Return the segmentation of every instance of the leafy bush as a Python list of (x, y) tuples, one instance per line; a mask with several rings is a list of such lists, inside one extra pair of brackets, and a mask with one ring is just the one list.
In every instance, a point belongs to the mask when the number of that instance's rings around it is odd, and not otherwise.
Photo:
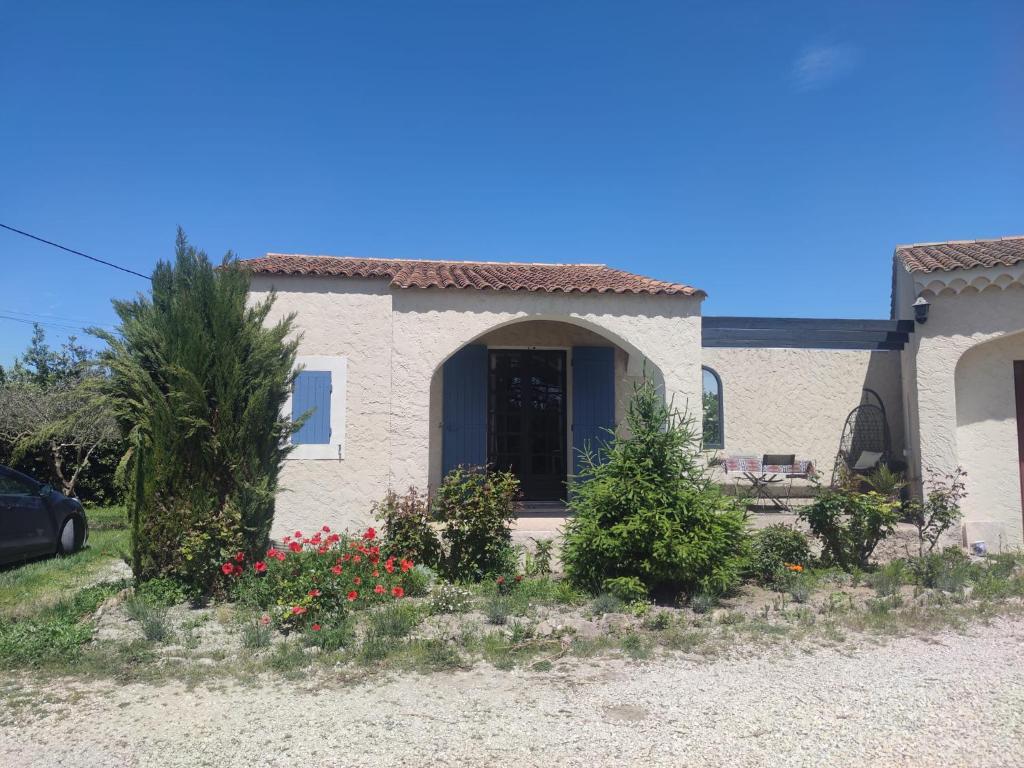
[(431, 511), (428, 497), (411, 486), (405, 494), (401, 496), (389, 490), (383, 501), (376, 504), (373, 509), (373, 516), (382, 522), (384, 541), (382, 545), (384, 552), (407, 557), (432, 568), (436, 568), (440, 560), (441, 548), (437, 534), (431, 524)]
[(907, 504), (908, 517), (918, 532), (919, 546), (919, 557), (932, 552), (943, 535), (962, 518), (960, 503), (966, 496), (965, 471), (958, 466), (953, 472), (945, 474), (930, 472), (926, 485), (927, 492), (923, 500), (916, 499)]
[(493, 597), (486, 602), (484, 606), (484, 614), (488, 623), (495, 625), (505, 625), (512, 613), (509, 599), (507, 597), (498, 595)]
[(605, 579), (603, 583), (603, 591), (613, 595), (625, 603), (629, 604), (649, 599), (647, 589), (641, 580), (634, 576), (623, 576), (614, 578)]
[(519, 480), (510, 472), (489, 472), (482, 469), (472, 470), (456, 468), (445, 477), (436, 495), (433, 506), (434, 518), (443, 524), (442, 537), (446, 549), (440, 564), (442, 573), (451, 580), (479, 580), (488, 574), (507, 571), (511, 554), (515, 557), (511, 545), (511, 523), (515, 516), (515, 503), (519, 495)]
[(267, 547), (280, 468), (289, 449), (284, 440), (292, 426), (281, 414), (293, 380), (297, 344), (290, 317), (273, 324), (267, 322), (274, 299), (249, 303), (249, 273), (229, 254), (218, 269), (179, 232), (175, 264), (159, 262), (152, 276), (152, 296), (113, 302), (121, 322), (118, 332), (96, 332), (109, 346), (100, 358), (111, 374), (102, 387), (129, 444), (118, 473), (124, 483), (132, 536), (132, 569), (138, 580), (168, 575), (205, 593), (215, 585), (217, 565), (239, 550), (250, 557)]
[(584, 456), (582, 472), (573, 487), (569, 502), (574, 515), (567, 523), (562, 556), (569, 579), (580, 586), (596, 593), (608, 578), (635, 577), (643, 583), (651, 595), (667, 595), (704, 590), (723, 594), (738, 584), (747, 556), (747, 536), (743, 512), (724, 496), (708, 476), (701, 453), (700, 438), (691, 423), (663, 401), (650, 381), (639, 384), (627, 409), (628, 436), (609, 435), (610, 441), (602, 450), (606, 462), (589, 453)]
[(916, 583), (925, 587), (953, 593), (962, 591), (970, 580), (972, 568), (969, 557), (957, 547), (952, 547), (940, 552), (930, 552), (921, 557), (911, 559), (908, 565)]
[(284, 549), (269, 548), (262, 559), (248, 564), (244, 552), (239, 552), (219, 566), (219, 570), (228, 590), (237, 596), (240, 602), (267, 612), (276, 626), (287, 632), (316, 624), (329, 625), (341, 620), (347, 611), (388, 603), (405, 596), (407, 575), (414, 569), (413, 561), (392, 555), (384, 558), (376, 543), (376, 530), (370, 527), (358, 540), (332, 532), (326, 526), (311, 536), (304, 536), (300, 530), (283, 539)]
[(809, 526), (812, 533), (822, 543), (822, 560), (827, 564), (835, 564), (847, 571), (856, 567), (865, 568), (878, 543), (893, 533), (899, 516), (899, 502), (886, 498), (874, 491), (862, 493), (846, 488), (824, 490), (811, 505), (801, 508), (798, 514)]
[(373, 611), (367, 617), (367, 633), (380, 637), (397, 638), (405, 637), (418, 625), (422, 618), (418, 609), (413, 604), (397, 604), (393, 603)]
[(879, 597), (888, 597), (899, 594), (901, 586), (909, 580), (905, 562), (901, 560), (894, 560), (868, 576), (867, 581)]
[(411, 570), (406, 573), (404, 586), (407, 597), (421, 597), (426, 595), (430, 592), (431, 588), (437, 577), (434, 571), (430, 568), (426, 566), (418, 564)]
[(807, 566), (811, 559), (809, 544), (806, 535), (790, 526), (780, 523), (771, 525), (756, 532), (752, 538), (751, 574), (763, 584), (772, 584), (785, 570), (787, 565)]

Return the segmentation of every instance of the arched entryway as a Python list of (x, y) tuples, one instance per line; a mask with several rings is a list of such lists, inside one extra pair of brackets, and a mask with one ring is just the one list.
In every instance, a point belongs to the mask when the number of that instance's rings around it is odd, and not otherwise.
[[(622, 419), (635, 382), (645, 373), (644, 362), (636, 360), (637, 351), (629, 351), (593, 328), (578, 323), (547, 319), (518, 321), (492, 329), (459, 348), (434, 371), (431, 382), (430, 484), (435, 487), (451, 468), (461, 465), (488, 465), (512, 471), (519, 477), (525, 501), (540, 503), (564, 500), (568, 480), (578, 471), (580, 452), (588, 447), (595, 451)], [(646, 375), (661, 385), (661, 371), (647, 364)]]
[(1021, 546), (1024, 542), (1024, 331), (994, 339), (971, 347), (960, 358), (956, 367), (955, 381), (957, 426), (955, 450), (958, 462), (967, 472), (967, 494), (963, 507), (976, 532), (970, 536), (984, 538), (992, 549)]

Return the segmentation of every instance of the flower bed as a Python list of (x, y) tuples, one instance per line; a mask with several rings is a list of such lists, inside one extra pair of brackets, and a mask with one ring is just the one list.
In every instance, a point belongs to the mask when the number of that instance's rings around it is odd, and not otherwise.
[(382, 557), (375, 529), (370, 527), (358, 538), (332, 532), (327, 525), (308, 537), (300, 531), (284, 537), (281, 548), (269, 547), (264, 559), (247, 564), (244, 554), (240, 552), (221, 566), (222, 577), (227, 581), (227, 591), (241, 602), (265, 611), (266, 620), (285, 632), (308, 627), (315, 630), (338, 623), (350, 611), (397, 600), (405, 597), (414, 564), (411, 559), (395, 556)]

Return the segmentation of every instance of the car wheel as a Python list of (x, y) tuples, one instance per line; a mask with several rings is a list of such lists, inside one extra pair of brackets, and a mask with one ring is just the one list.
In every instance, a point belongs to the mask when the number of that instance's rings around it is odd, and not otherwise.
[(78, 543), (80, 539), (78, 532), (79, 524), (76, 517), (70, 517), (65, 521), (60, 533), (58, 540), (58, 554), (66, 555), (74, 553), (78, 548)]

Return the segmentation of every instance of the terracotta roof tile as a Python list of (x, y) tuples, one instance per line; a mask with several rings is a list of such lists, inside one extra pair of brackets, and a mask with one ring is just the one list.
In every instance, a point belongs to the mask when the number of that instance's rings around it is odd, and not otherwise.
[(1024, 235), (986, 240), (953, 241), (936, 243), (925, 243), (895, 247), (895, 253), (909, 272), (947, 271), (980, 267), (1011, 266), (1024, 260)]
[(464, 288), (540, 292), (621, 293), (705, 296), (704, 292), (687, 285), (662, 281), (595, 264), (561, 264), (400, 260), (279, 254), (271, 254), (242, 262), (256, 274), (305, 275), (387, 279), (396, 288)]

